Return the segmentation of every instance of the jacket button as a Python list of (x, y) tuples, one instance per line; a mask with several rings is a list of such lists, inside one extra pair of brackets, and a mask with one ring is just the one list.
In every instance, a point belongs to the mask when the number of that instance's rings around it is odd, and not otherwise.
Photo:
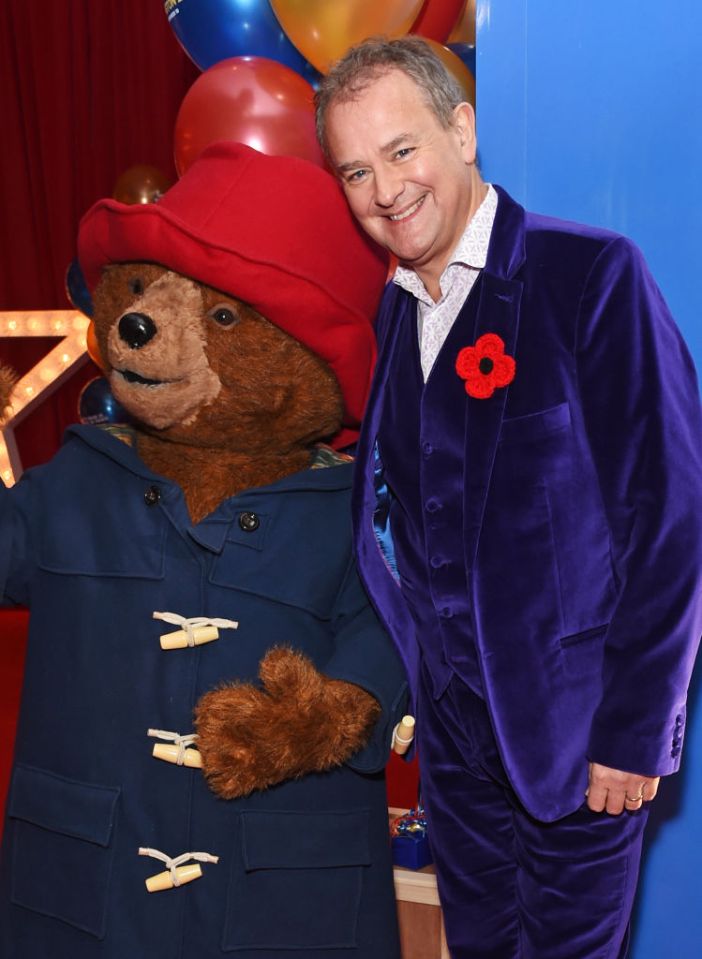
[(153, 485), (148, 488), (144, 494), (144, 500), (147, 506), (153, 506), (159, 504), (161, 497), (161, 492), (158, 486)]
[(675, 727), (679, 728), (680, 727), (682, 726), (682, 717), (681, 715), (677, 715), (675, 719)]
[(260, 522), (259, 518), (254, 512), (244, 512), (239, 515), (238, 523), (241, 529), (247, 532), (252, 532), (259, 528)]

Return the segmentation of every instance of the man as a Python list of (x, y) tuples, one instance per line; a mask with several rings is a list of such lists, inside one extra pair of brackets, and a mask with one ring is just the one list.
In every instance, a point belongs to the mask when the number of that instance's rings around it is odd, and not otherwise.
[(365, 585), (404, 657), (415, 699), (421, 775), (449, 944), (454, 959), (615, 959), (625, 955), (647, 806), (657, 793), (659, 777), (677, 770), (683, 737), (686, 693), (702, 623), (702, 415), (692, 362), (658, 290), (634, 244), (616, 234), (527, 213), (501, 189), (484, 183), (477, 168), (474, 112), (436, 57), (417, 38), (367, 41), (349, 52), (323, 80), (317, 95), (318, 134), (360, 225), (400, 261), (378, 315), (380, 355), (358, 456), (354, 512), (358, 556)]

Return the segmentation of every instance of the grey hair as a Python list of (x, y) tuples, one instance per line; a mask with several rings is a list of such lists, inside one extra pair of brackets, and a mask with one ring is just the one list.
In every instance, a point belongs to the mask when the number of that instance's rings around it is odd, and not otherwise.
[(458, 82), (427, 43), (419, 37), (406, 36), (401, 38), (372, 37), (349, 49), (321, 80), (315, 95), (316, 129), (319, 142), (329, 160), (329, 152), (326, 134), (326, 116), (331, 104), (353, 101), (375, 80), (393, 70), (399, 70), (406, 74), (419, 88), (428, 106), (445, 129), (451, 125), (455, 107), (465, 100), (465, 95)]

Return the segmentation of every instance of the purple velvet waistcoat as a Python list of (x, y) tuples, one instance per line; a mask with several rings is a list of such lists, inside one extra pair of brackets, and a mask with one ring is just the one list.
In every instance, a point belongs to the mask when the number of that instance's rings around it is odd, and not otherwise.
[(453, 412), (465, 408), (465, 385), (455, 372), (455, 359), (460, 349), (472, 342), (481, 284), (479, 277), (450, 331), (425, 384), (421, 369), (414, 302), (404, 311), (391, 370), (384, 417), (378, 436), (379, 451), (391, 495), (390, 522), (401, 588), (417, 627), (417, 639), (431, 676), (433, 692), (437, 699), (445, 690), (453, 669), (481, 696), (482, 690), (466, 571), (463, 531), (464, 442), (466, 425)]

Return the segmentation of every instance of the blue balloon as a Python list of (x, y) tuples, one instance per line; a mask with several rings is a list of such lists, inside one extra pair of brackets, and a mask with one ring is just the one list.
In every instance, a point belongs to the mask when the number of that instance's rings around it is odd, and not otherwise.
[(103, 377), (97, 377), (86, 384), (81, 391), (78, 401), (78, 412), (81, 424), (98, 425), (106, 424), (119, 425), (128, 425), (131, 421), (131, 417), (115, 398), (110, 389), (107, 379)]
[(275, 60), (300, 73), (309, 82), (313, 82), (309, 72), (318, 73), (289, 41), (267, 0), (165, 0), (164, 5), (168, 20), (179, 42), (189, 57), (203, 71), (219, 61), (237, 56), (260, 56)]
[(73, 305), (87, 316), (92, 318), (93, 310), (93, 304), (91, 295), (88, 289), (81, 269), (77, 259), (74, 259), (68, 267), (65, 280), (66, 293), (68, 298)]
[(474, 78), (476, 77), (476, 50), (475, 46), (463, 42), (447, 43), (447, 47), (458, 56), (464, 64), (471, 72)]

